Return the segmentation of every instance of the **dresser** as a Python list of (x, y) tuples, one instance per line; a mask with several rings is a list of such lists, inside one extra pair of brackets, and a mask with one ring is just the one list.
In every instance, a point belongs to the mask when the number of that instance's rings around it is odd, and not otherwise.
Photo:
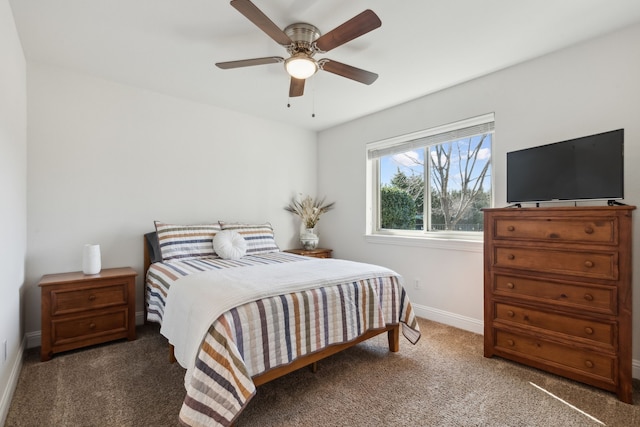
[(75, 272), (44, 275), (39, 283), (41, 290), (41, 361), (50, 360), (54, 353), (70, 350), (122, 338), (132, 340), (136, 339), (135, 320), (135, 280), (137, 273), (131, 267), (104, 269), (96, 275), (86, 275), (81, 272)]
[(499, 356), (616, 393), (621, 402), (632, 403), (632, 262), (631, 254), (632, 206), (603, 206), (599, 207), (510, 208), (484, 209), (484, 357)]

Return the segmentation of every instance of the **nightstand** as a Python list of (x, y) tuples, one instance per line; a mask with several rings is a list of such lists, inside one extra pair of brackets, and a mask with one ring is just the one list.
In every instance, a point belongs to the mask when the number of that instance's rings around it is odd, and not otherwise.
[(136, 340), (135, 319), (135, 280), (137, 273), (131, 267), (104, 269), (96, 275), (86, 275), (82, 272), (75, 272), (44, 275), (39, 283), (41, 290), (41, 361), (47, 361), (56, 353), (123, 338), (130, 340)]
[(293, 253), (299, 255), (318, 258), (331, 258), (332, 249), (317, 248), (315, 249), (291, 249), (284, 251), (286, 252)]

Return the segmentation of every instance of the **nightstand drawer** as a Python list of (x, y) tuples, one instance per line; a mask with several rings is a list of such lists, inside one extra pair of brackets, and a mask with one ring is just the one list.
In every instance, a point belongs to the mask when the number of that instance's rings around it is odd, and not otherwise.
[(51, 292), (51, 313), (53, 316), (108, 307), (118, 305), (126, 305), (128, 300), (127, 295), (127, 281), (103, 281), (97, 284), (81, 288), (71, 288), (53, 289)]
[(514, 219), (508, 218), (497, 218), (495, 224), (495, 239), (518, 239), (574, 243), (587, 243), (616, 244), (616, 218), (596, 220), (575, 218), (570, 219), (554, 218)]
[(565, 334), (569, 339), (576, 338), (589, 341), (603, 345), (611, 351), (614, 346), (616, 325), (610, 323), (598, 321), (592, 319), (588, 320), (571, 316), (548, 312), (527, 307), (523, 307), (515, 305), (503, 303), (496, 303), (495, 308), (495, 319), (500, 322), (527, 327), (532, 327)]
[(52, 321), (52, 345), (55, 347), (79, 340), (89, 340), (94, 337), (111, 334), (120, 334), (125, 338), (128, 330), (128, 312), (127, 308), (123, 308), (106, 312), (93, 313), (85, 316), (69, 317), (62, 319)]

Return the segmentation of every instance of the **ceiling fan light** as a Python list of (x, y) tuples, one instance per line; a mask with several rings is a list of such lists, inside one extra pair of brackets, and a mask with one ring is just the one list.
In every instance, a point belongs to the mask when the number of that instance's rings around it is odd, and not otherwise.
[(304, 54), (296, 54), (285, 60), (285, 68), (288, 74), (292, 77), (298, 79), (305, 79), (310, 77), (314, 75), (318, 70), (318, 66), (315, 60)]

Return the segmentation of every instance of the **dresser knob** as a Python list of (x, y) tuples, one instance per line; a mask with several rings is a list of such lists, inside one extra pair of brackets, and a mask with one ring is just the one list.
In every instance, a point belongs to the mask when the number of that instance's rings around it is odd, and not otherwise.
[(92, 294), (88, 297), (89, 302), (90, 301), (94, 301), (96, 298), (96, 296)]
[(593, 368), (594, 367), (594, 363), (592, 361), (588, 360), (586, 361), (585, 362), (585, 366), (589, 368)]
[(507, 230), (510, 231), (514, 231), (515, 229), (515, 227), (511, 225), (507, 227)]
[(592, 268), (594, 265), (595, 264), (591, 261), (585, 261), (584, 265), (588, 268)]
[(508, 312), (507, 310), (507, 315), (510, 317), (514, 317), (515, 313), (513, 311), (509, 310)]
[(515, 285), (512, 282), (508, 282), (506, 285), (506, 287), (510, 289), (514, 289)]
[(595, 332), (594, 331), (593, 329), (589, 327), (585, 327), (584, 330), (586, 334), (591, 335)]
[(516, 259), (514, 258), (516, 257), (512, 254), (510, 254), (506, 257), (510, 260)]
[(594, 298), (590, 293), (589, 295), (588, 293), (584, 295), (584, 299), (588, 301), (593, 301), (594, 299)]
[(515, 344), (515, 343), (512, 339), (508, 339), (507, 342), (508, 345), (510, 346), (514, 346)]
[(588, 226), (584, 228), (586, 229), (584, 230), (586, 234), (591, 234), (595, 231), (594, 230), (592, 227)]
[(96, 324), (92, 322), (92, 323), (89, 324), (89, 329), (95, 329), (96, 325)]

